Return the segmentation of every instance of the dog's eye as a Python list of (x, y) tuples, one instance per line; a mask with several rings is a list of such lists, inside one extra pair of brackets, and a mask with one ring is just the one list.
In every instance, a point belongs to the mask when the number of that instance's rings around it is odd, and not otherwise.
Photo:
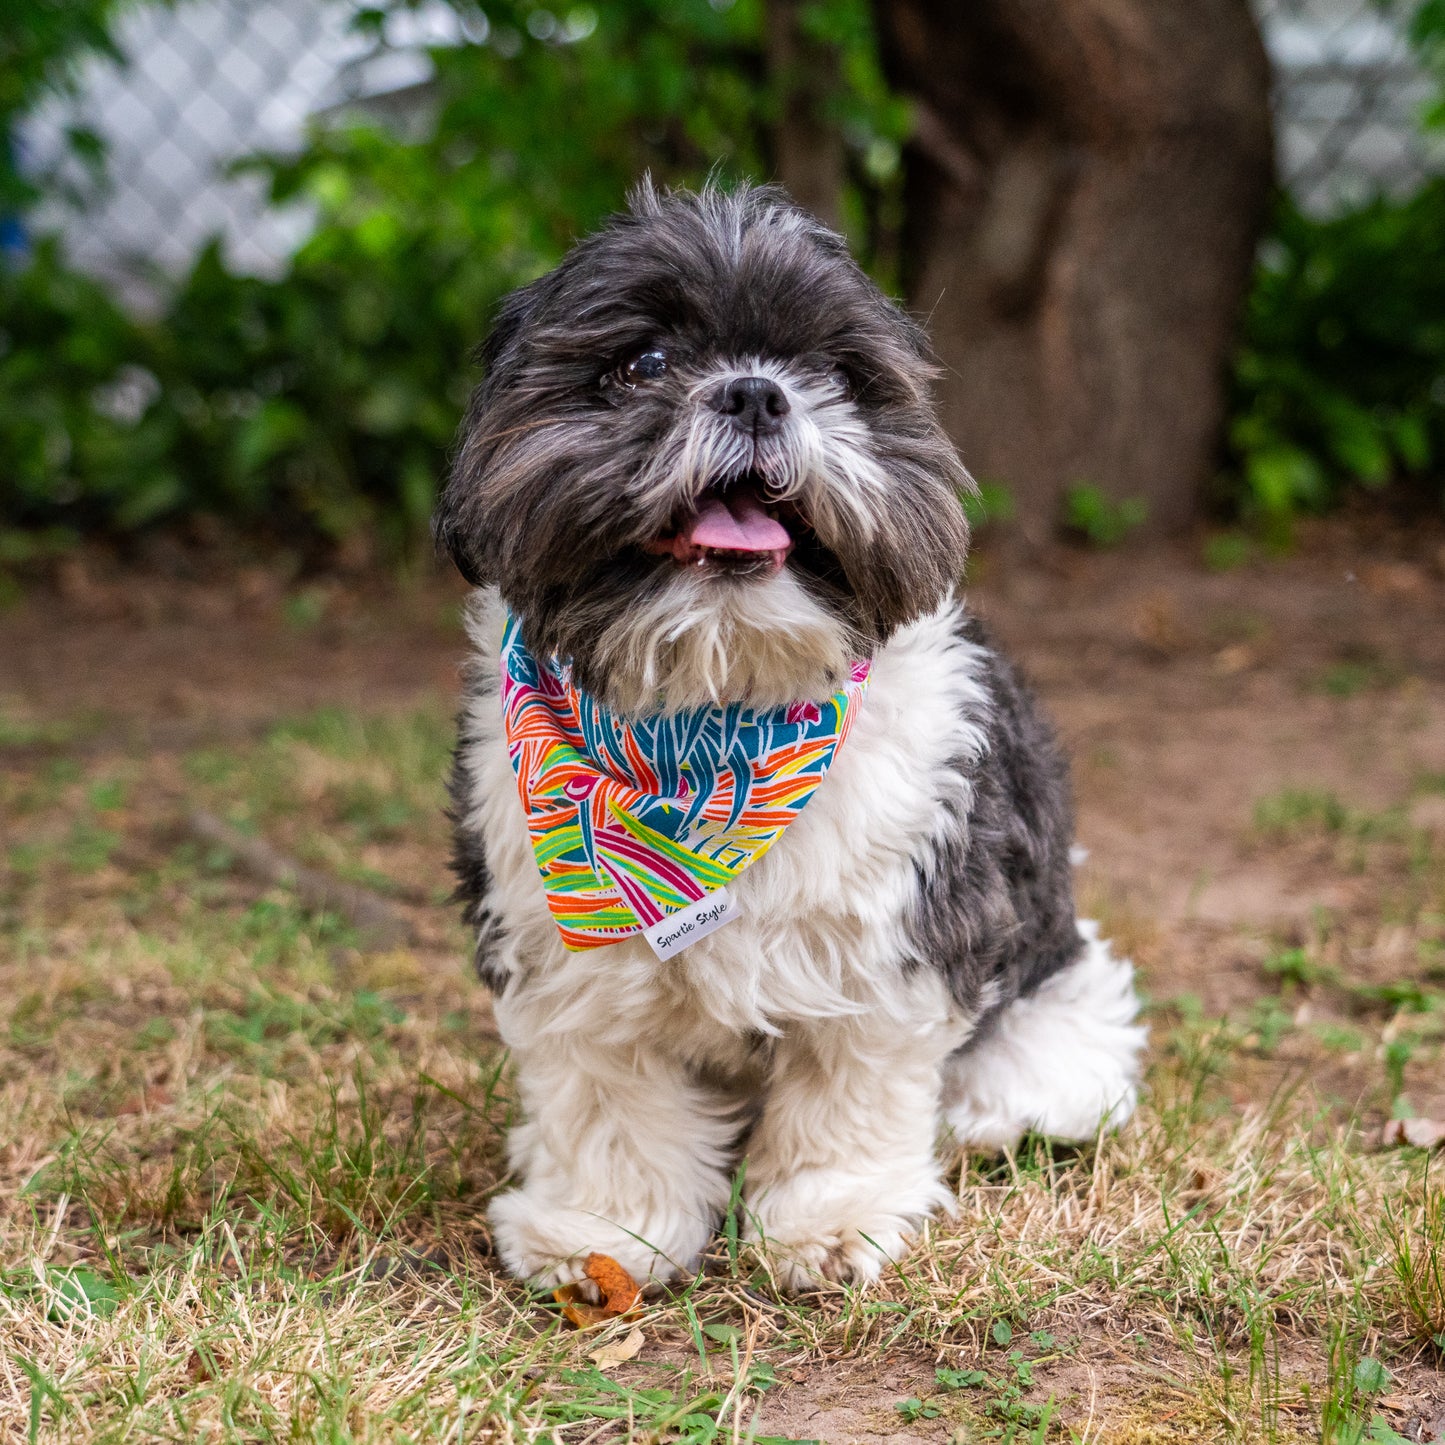
[(666, 373), (668, 364), (665, 352), (653, 348), (635, 357), (622, 368), (622, 378), (627, 385), (636, 385), (642, 382), (660, 379)]
[(851, 397), (854, 393), (853, 380), (848, 371), (841, 365), (834, 365), (827, 373), (826, 382), (830, 390), (840, 397)]

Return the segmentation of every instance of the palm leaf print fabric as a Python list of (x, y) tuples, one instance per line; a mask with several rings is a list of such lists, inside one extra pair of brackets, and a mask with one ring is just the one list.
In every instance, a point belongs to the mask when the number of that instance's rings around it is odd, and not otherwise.
[(844, 740), (868, 681), (868, 662), (854, 663), (848, 685), (823, 704), (802, 702), (763, 712), (731, 704), (642, 719), (624, 719), (572, 684), (569, 665), (535, 657), (523, 639), (519, 620), (509, 613), (501, 650), (501, 691), (507, 745), (552, 915), (569, 950), (606, 946), (647, 928), (719, 890), (768, 850), (813, 796)]

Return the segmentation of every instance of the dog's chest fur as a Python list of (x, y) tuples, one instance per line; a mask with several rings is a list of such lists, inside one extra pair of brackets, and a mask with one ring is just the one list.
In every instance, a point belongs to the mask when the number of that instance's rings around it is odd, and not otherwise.
[(919, 953), (917, 916), (941, 840), (969, 815), (974, 767), (985, 751), (990, 703), (984, 680), (984, 650), (961, 636), (959, 604), (953, 602), (898, 634), (875, 658), (869, 686), (845, 743), (814, 797), (769, 852), (731, 884), (740, 918), (663, 962), (639, 939), (577, 953), (564, 949), (547, 910), (504, 740), (495, 678), (500, 609), (490, 599), (474, 606), (471, 631), (479, 652), (458, 756), (459, 864), (479, 935), (479, 965), (496, 992), (503, 1033), (513, 1045), (585, 1028), (594, 1040), (615, 1030), (618, 1047), (637, 1045), (640, 1032), (703, 1068), (741, 1069), (763, 1040), (810, 1020), (884, 1014), (922, 1029), (947, 1028), (965, 1038), (971, 1014), (951, 995), (944, 974)]

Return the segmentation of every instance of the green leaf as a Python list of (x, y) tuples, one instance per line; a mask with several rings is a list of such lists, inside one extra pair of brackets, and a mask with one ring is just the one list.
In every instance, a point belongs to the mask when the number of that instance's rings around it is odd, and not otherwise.
[(1411, 1445), (1408, 1440), (1396, 1432), (1390, 1424), (1381, 1416), (1377, 1415), (1372, 1417), (1368, 1431), (1364, 1438), (1371, 1445)]
[(1006, 522), (1012, 518), (1015, 512), (1015, 502), (1011, 489), (1001, 484), (989, 481), (977, 481), (976, 490), (965, 491), (960, 499), (971, 526), (980, 528), (990, 523)]
[(939, 1367), (936, 1371), (936, 1377), (940, 1385), (951, 1390), (977, 1388), (989, 1384), (989, 1376), (983, 1370), (951, 1370)]
[(912, 1423), (920, 1419), (928, 1419), (937, 1418), (941, 1412), (936, 1406), (925, 1402), (915, 1396), (896, 1403), (894, 1408), (900, 1413), (906, 1422)]
[(1246, 480), (1252, 500), (1265, 513), (1279, 515), (1291, 514), (1303, 508), (1315, 508), (1322, 502), (1327, 492), (1324, 474), (1316, 460), (1302, 449), (1286, 445), (1277, 445), (1258, 451), (1249, 457), (1246, 466)]
[(1370, 413), (1339, 398), (1325, 412), (1330, 438), (1330, 449), (1341, 465), (1368, 487), (1378, 487), (1388, 481), (1392, 468), (1392, 455), (1384, 429)]
[(991, 1334), (995, 1343), (1001, 1347), (1005, 1347), (1011, 1343), (1013, 1338), (1013, 1329), (1007, 1320), (999, 1319), (992, 1324)]
[(57, 1308), (62, 1315), (82, 1309), (102, 1318), (108, 1317), (117, 1309), (123, 1297), (111, 1282), (88, 1268), (77, 1267), (71, 1270), (54, 1272), (51, 1277), (58, 1294)]
[(752, 1366), (749, 1372), (747, 1383), (749, 1388), (764, 1392), (774, 1387), (778, 1383), (774, 1366), (766, 1362), (762, 1362)]
[(1374, 1395), (1383, 1392), (1388, 1386), (1392, 1377), (1388, 1369), (1372, 1357), (1363, 1357), (1355, 1365), (1352, 1378), (1355, 1388), (1363, 1393)]
[(1428, 424), (1424, 416), (1413, 412), (1406, 412), (1394, 418), (1392, 428), (1394, 446), (1406, 468), (1415, 471), (1422, 471), (1430, 465), (1432, 450)]
[(1147, 519), (1147, 504), (1140, 498), (1126, 498), (1115, 501), (1096, 486), (1081, 483), (1069, 488), (1064, 497), (1064, 522), (1067, 527), (1080, 533), (1097, 546), (1108, 547), (1117, 545), (1132, 531), (1136, 530)]
[(281, 454), (296, 447), (309, 429), (306, 417), (296, 405), (283, 399), (271, 399), (244, 421), (238, 431), (233, 453), (237, 469), (243, 476), (256, 473)]
[(187, 501), (187, 489), (182, 479), (175, 472), (159, 471), (128, 491), (115, 510), (115, 521), (122, 530), (129, 531), (138, 530), (152, 522), (183, 509)]

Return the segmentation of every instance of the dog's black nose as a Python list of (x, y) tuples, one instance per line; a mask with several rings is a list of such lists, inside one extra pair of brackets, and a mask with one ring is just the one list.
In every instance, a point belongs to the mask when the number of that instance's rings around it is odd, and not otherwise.
[(732, 379), (723, 386), (715, 402), (716, 409), (733, 420), (740, 429), (747, 433), (758, 436), (777, 431), (791, 407), (782, 388), (770, 379), (758, 376), (745, 376)]

